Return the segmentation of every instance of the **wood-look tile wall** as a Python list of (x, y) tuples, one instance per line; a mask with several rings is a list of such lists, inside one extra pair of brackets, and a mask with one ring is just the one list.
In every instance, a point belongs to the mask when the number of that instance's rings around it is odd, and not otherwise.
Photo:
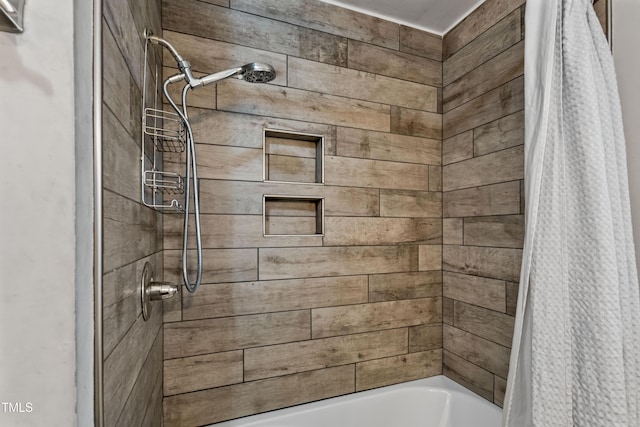
[(487, 399), (501, 405), (507, 374), (514, 320), (514, 307), (519, 276), (524, 227), (521, 189), (524, 176), (524, 0), (488, 0), (444, 37), (443, 87), (443, 255), (443, 373)]
[[(524, 232), (524, 25), (525, 0), (488, 0), (445, 36), (443, 44), (443, 171), (442, 175), (443, 207), (443, 373), (496, 404), (503, 404), (514, 323)], [(606, 0), (601, 0), (595, 4), (601, 22), (605, 23)]]
[[(162, 280), (163, 267), (162, 244), (162, 220), (159, 214), (143, 206), (140, 200), (140, 148), (143, 53), (143, 31), (147, 27), (157, 34), (161, 33), (161, 2), (154, 0), (138, 1), (104, 0), (103, 23), (103, 166), (104, 240), (103, 257), (105, 274), (103, 278), (104, 418), (105, 426), (159, 426), (162, 422), (162, 373), (163, 363), (162, 306), (156, 306), (152, 318), (146, 322), (142, 318), (138, 285), (144, 263), (148, 261), (154, 266), (157, 280)], [(155, 60), (148, 66), (155, 67)]]
[[(164, 345), (164, 421), (167, 426), (196, 426), (442, 373), (442, 195), (441, 191), (442, 85), (442, 38), (314, 0), (221, 1), (167, 0), (163, 2), (163, 33), (199, 72), (212, 72), (254, 61), (269, 62), (279, 75), (270, 85), (252, 85), (236, 80), (225, 81), (194, 97), (193, 119), (201, 182), (201, 204), (205, 267), (203, 285), (196, 294), (183, 293), (165, 304)], [(262, 133), (264, 128), (325, 135), (325, 185), (263, 182)], [(325, 236), (262, 236), (262, 197), (269, 194), (325, 198)], [(165, 279), (179, 281), (181, 218), (164, 216)], [(279, 176), (289, 176), (283, 167), (303, 162), (279, 161)], [(168, 167), (181, 169), (181, 158), (167, 157)], [(165, 55), (166, 72), (173, 72), (173, 60)], [(309, 221), (300, 211), (291, 220)]]

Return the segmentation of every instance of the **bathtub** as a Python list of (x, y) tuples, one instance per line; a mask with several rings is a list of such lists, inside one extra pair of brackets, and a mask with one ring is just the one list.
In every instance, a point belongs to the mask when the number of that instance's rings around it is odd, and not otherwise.
[(429, 378), (338, 397), (271, 412), (215, 424), (209, 427), (499, 427), (501, 423), (501, 409), (442, 375)]

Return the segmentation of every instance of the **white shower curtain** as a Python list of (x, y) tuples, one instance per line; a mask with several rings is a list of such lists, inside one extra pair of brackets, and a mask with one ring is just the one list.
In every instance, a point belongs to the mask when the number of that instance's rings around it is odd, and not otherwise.
[(590, 0), (527, 0), (526, 16), (525, 102), (526, 128), (525, 135), (526, 233), (511, 362), (504, 407), (503, 424), (511, 427), (596, 426), (640, 427), (640, 301), (631, 226), (624, 139), (617, 87), (611, 54)]

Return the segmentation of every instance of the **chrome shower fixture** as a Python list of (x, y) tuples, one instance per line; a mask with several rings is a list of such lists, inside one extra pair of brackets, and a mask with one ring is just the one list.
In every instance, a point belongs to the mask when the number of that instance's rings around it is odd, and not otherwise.
[(215, 73), (199, 78), (193, 76), (190, 63), (184, 59), (170, 43), (164, 39), (156, 36), (150, 35), (147, 39), (152, 43), (163, 46), (168, 49), (176, 61), (179, 69), (184, 78), (180, 75), (172, 76), (170, 84), (184, 79), (188, 85), (192, 88), (203, 86), (223, 80), (227, 78), (232, 77), (252, 83), (266, 83), (275, 79), (276, 73), (273, 67), (269, 64), (255, 63), (250, 63), (243, 66)]
[[(186, 289), (192, 293), (198, 289), (202, 280), (203, 262), (199, 199), (199, 185), (197, 171), (195, 144), (191, 126), (188, 116), (187, 99), (188, 90), (217, 82), (232, 77), (252, 83), (266, 83), (275, 79), (276, 73), (272, 65), (257, 63), (250, 63), (243, 66), (214, 73), (198, 78), (193, 75), (190, 63), (184, 59), (170, 43), (164, 39), (153, 35), (145, 34), (147, 42), (165, 47), (169, 51), (176, 61), (179, 69), (179, 73), (169, 77), (164, 81), (163, 92), (166, 99), (176, 113), (176, 117), (183, 125), (186, 138), (185, 151), (186, 149), (186, 173), (184, 183), (184, 192), (185, 196), (184, 207), (182, 264), (183, 277)], [(188, 254), (189, 226), (191, 203), (193, 197), (197, 265), (195, 282), (189, 280), (187, 268), (188, 262)], [(182, 98), (181, 107), (170, 97), (168, 86), (182, 81), (186, 82), (182, 89)], [(158, 130), (154, 128), (155, 134), (172, 135), (171, 130), (162, 129)], [(164, 112), (157, 115), (165, 117)]]
[(204, 85), (217, 82), (227, 78), (232, 77), (252, 83), (266, 83), (275, 79), (276, 73), (271, 65), (259, 63), (251, 63), (240, 67), (227, 70), (205, 76), (200, 79), (201, 84)]

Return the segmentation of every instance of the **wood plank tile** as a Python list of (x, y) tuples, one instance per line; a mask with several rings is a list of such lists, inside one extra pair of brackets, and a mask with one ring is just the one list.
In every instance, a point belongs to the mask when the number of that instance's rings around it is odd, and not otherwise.
[(351, 304), (363, 303), (368, 301), (367, 276), (350, 276), (346, 277), (332, 277), (309, 279), (301, 279), (210, 284), (202, 286), (197, 293), (184, 295), (183, 301), (184, 319), (189, 320), (294, 310)]
[(435, 166), (429, 165), (429, 191), (436, 192), (442, 192), (442, 166)]
[(443, 297), (443, 323), (450, 325), (453, 325), (453, 320), (454, 302), (453, 300), (449, 298)]
[(446, 112), (463, 104), (524, 74), (524, 41), (521, 41), (486, 62), (477, 68), (470, 71), (451, 83), (443, 89), (443, 111)]
[(409, 328), (409, 352), (411, 353), (442, 348), (442, 324), (432, 324), (430, 325), (426, 325), (414, 326)]
[(440, 217), (442, 210), (442, 194), (437, 192), (425, 192), (394, 190), (386, 190), (384, 189), (380, 191), (380, 216), (397, 217), (411, 217), (415, 218), (422, 217)]
[(356, 364), (356, 390), (360, 391), (413, 380), (429, 377), (441, 374), (442, 370), (442, 350), (437, 349), (428, 351), (397, 356), (360, 363)]
[(503, 407), (504, 400), (506, 389), (507, 381), (503, 379), (498, 376), (494, 376), (494, 389), (493, 402), (500, 407)]
[[(342, 366), (229, 386), (169, 397), (164, 399), (164, 426), (169, 427), (180, 427), (190, 425), (204, 425), (294, 405), (350, 393), (355, 391), (355, 372), (354, 365)], [(210, 404), (217, 401), (216, 405)]]
[[(263, 154), (261, 149), (256, 149), (214, 145), (206, 144), (196, 144), (196, 149), (198, 161), (198, 177), (202, 179), (240, 180), (251, 181), (262, 181)], [(165, 156), (165, 169), (169, 171), (176, 172), (184, 175), (185, 165), (184, 153), (179, 154), (174, 153)]]
[(447, 218), (443, 220), (443, 244), (463, 245), (463, 218)]
[(474, 155), (474, 135), (472, 130), (471, 130), (444, 140), (442, 144), (443, 148), (442, 155), (443, 159), (442, 160), (443, 165), (449, 164), (472, 158)]
[(348, 128), (337, 128), (337, 156), (353, 157), (370, 159), (436, 165), (441, 165), (441, 144), (439, 140), (377, 132)]
[(473, 188), (443, 193), (443, 213), (444, 217), (463, 217), (493, 215), (501, 215), (516, 214), (520, 213), (520, 185), (518, 181), (514, 181), (504, 183)]
[(279, 200), (268, 200), (265, 206), (265, 215), (273, 217), (279, 216), (294, 217), (316, 217), (316, 205), (313, 201), (299, 200), (294, 199), (288, 200)]
[(511, 348), (514, 324), (514, 318), (506, 314), (458, 301), (454, 301), (454, 323), (455, 327), (486, 339), (490, 341)]
[(229, 0), (200, 0), (211, 4), (212, 4), (224, 7), (229, 7)]
[(435, 87), (362, 71), (354, 70), (292, 57), (288, 58), (288, 86), (294, 88), (374, 102), (384, 104), (393, 105), (425, 111), (437, 112), (437, 91)]
[[(274, 247), (317, 246), (322, 246), (322, 236), (263, 236), (262, 216), (256, 215), (201, 215), (201, 234), (203, 247), (208, 249), (217, 248), (241, 248)], [(164, 238), (165, 249), (182, 249), (183, 218), (175, 216), (165, 216), (164, 221)], [(195, 249), (195, 231), (191, 229), (190, 234), (194, 236), (189, 243), (189, 249)]]
[(506, 313), (512, 316), (516, 315), (519, 287), (519, 283), (507, 282), (506, 285)]
[(408, 109), (395, 106), (391, 108), (391, 132), (404, 135), (408, 135), (436, 139), (442, 139), (443, 129), (442, 115), (435, 113)]
[(500, 280), (491, 279), (480, 277), (449, 272), (445, 271), (443, 274), (443, 295), (448, 298), (465, 302), (500, 312), (505, 312), (506, 297), (505, 292), (505, 282)]
[(505, 117), (504, 117), (480, 127), (474, 129), (474, 154), (476, 157), (524, 144), (524, 110)]
[[(218, 109), (226, 111), (305, 121), (313, 121), (326, 124), (389, 132), (390, 128), (390, 107), (369, 101), (355, 100), (333, 95), (327, 95), (298, 89), (282, 88), (271, 85), (249, 85), (243, 82), (232, 79), (217, 84)], [(255, 102), (256, 99), (270, 100), (268, 102)]]
[(493, 374), (485, 370), (450, 352), (445, 350), (443, 353), (443, 374), (479, 395), (491, 401), (493, 400), (494, 376)]
[(219, 353), (168, 360), (164, 361), (164, 396), (185, 393), (243, 382), (243, 350)]
[[(109, 271), (162, 250), (162, 241), (160, 237), (160, 230), (161, 218), (160, 214), (142, 205), (106, 190), (103, 194), (104, 208), (104, 244), (103, 256), (104, 262), (104, 271)], [(131, 242), (137, 242), (133, 246)]]
[[(155, 34), (162, 34), (161, 15), (161, 3), (156, 0), (141, 0), (141, 1), (130, 3), (131, 12), (139, 32), (142, 29), (147, 28)], [(153, 59), (151, 62), (153, 67)]]
[(231, 0), (231, 8), (289, 23), (303, 27), (310, 28), (320, 31), (395, 49), (398, 49), (399, 25), (386, 20), (322, 2), (310, 2), (302, 0), (271, 0), (256, 2), (249, 0)]
[(517, 43), (521, 41), (521, 21), (520, 10), (516, 9), (505, 18), (497, 23), (483, 34), (471, 41), (464, 47), (444, 61), (443, 66), (443, 82), (445, 87), (449, 85), (482, 64), (495, 57)]
[(166, 324), (164, 328), (164, 359), (171, 359), (239, 349), (267, 345), (304, 340), (310, 338), (310, 321), (309, 310), (300, 310), (287, 312), (252, 315), (202, 320), (186, 321)]
[(145, 262), (150, 262), (156, 269), (156, 280), (162, 281), (162, 253), (158, 252), (150, 257), (146, 257), (117, 269), (109, 271), (103, 276), (103, 291), (102, 295), (103, 309), (103, 353), (107, 358), (131, 328), (142, 313), (139, 294), (139, 282)]
[(128, 67), (110, 30), (105, 20), (102, 33), (103, 37), (103, 102), (114, 114), (131, 136), (135, 138), (140, 135), (140, 109), (136, 107), (136, 86), (130, 74)]
[[(202, 37), (250, 47), (338, 65), (346, 63), (347, 42), (345, 38), (271, 19), (194, 0), (163, 0), (163, 26), (164, 30), (183, 32), (187, 29), (190, 34)], [(195, 15), (200, 19), (192, 19)], [(213, 21), (217, 25), (210, 25)], [(245, 31), (250, 27), (252, 31)]]
[(524, 240), (524, 215), (503, 215), (498, 216), (467, 218), (464, 223), (464, 241), (466, 245), (475, 246), (510, 247), (513, 248), (522, 248)]
[(431, 86), (437, 87), (441, 87), (442, 83), (442, 64), (440, 61), (421, 57), (408, 53), (376, 46), (352, 40), (348, 40), (348, 64), (349, 68), (400, 79)]
[(516, 9), (525, 4), (525, 0), (489, 0), (479, 7), (452, 30), (445, 35), (443, 45), (443, 59), (448, 58), (493, 26)]
[(265, 234), (279, 236), (300, 235), (300, 236), (316, 234), (317, 228), (317, 223), (316, 219), (308, 216), (301, 217), (267, 216), (265, 218)]
[(114, 425), (125, 426), (144, 425), (144, 419), (151, 415), (146, 413), (160, 409), (162, 400), (162, 334), (158, 332), (154, 337), (155, 340), (137, 377), (135, 383), (119, 416)]
[(395, 273), (369, 276), (369, 302), (389, 301), (420, 298), (437, 297), (442, 296), (442, 276), (440, 271), (429, 271), (423, 272)]
[(103, 15), (109, 27), (114, 34), (114, 38), (124, 58), (129, 70), (130, 75), (135, 82), (138, 88), (142, 88), (142, 74), (144, 57), (143, 50), (143, 44), (144, 40), (141, 32), (143, 29), (137, 27), (133, 14), (128, 2), (123, 2), (115, 0), (106, 0), (103, 5)]
[(428, 190), (428, 166), (415, 164), (392, 162), (377, 160), (360, 159), (328, 156), (325, 160), (325, 183), (330, 185), (381, 188), (426, 191)]
[(163, 410), (162, 407), (163, 402), (162, 395), (162, 375), (158, 375), (157, 381), (154, 385), (150, 402), (146, 407), (146, 411), (141, 425), (143, 427), (150, 427), (160, 425), (162, 425)]
[(311, 248), (260, 248), (259, 253), (259, 280), (269, 280), (295, 278), (366, 274), (375, 274), (399, 272), (416, 271), (418, 259), (417, 247), (409, 245), (399, 246), (345, 247)]
[(524, 179), (520, 181), (520, 212), (521, 214), (525, 214), (525, 208), (526, 204), (525, 197), (526, 196), (525, 191), (525, 186)]
[(391, 329), (430, 323), (436, 323), (441, 321), (441, 298), (426, 298), (385, 302), (381, 302), (337, 307), (332, 307), (312, 309), (312, 335), (313, 339), (387, 329)]
[(443, 115), (444, 138), (450, 137), (471, 129), (481, 126), (490, 122), (524, 109), (524, 93), (523, 76), (503, 85), (448, 112)]
[[(270, 84), (287, 86), (287, 70), (286, 55), (234, 44), (172, 31), (163, 31), (163, 37), (170, 42), (183, 57), (188, 59), (194, 71), (208, 74), (222, 70), (234, 68), (253, 62), (265, 63), (273, 66), (276, 72), (276, 77)], [(175, 64), (175, 60), (167, 49), (163, 49), (163, 64)]]
[(449, 165), (443, 167), (443, 187), (444, 191), (449, 191), (516, 180), (524, 178), (524, 145), (519, 146), (456, 163)]
[(245, 350), (245, 381), (249, 381), (342, 365), (402, 354), (407, 352), (408, 333), (406, 328), (376, 332), (305, 341), (294, 343), (249, 349)]
[(314, 159), (316, 158), (316, 151), (317, 145), (315, 141), (310, 141), (295, 139), (296, 138), (277, 137), (265, 135), (264, 142), (264, 150), (267, 155), (274, 155), (300, 157)]
[(437, 61), (442, 61), (442, 53), (443, 41), (442, 37), (428, 32), (405, 26), (400, 26), (400, 51), (433, 59)]
[(443, 325), (443, 334), (444, 350), (452, 353), (490, 372), (500, 376), (506, 376), (508, 372), (510, 349), (477, 336), (448, 325)]
[[(228, 282), (237, 282), (248, 281), (257, 279), (257, 249), (203, 249), (203, 268), (202, 279), (203, 283)], [(164, 272), (165, 276), (164, 280), (176, 283), (183, 283), (182, 277), (181, 258), (181, 250), (172, 250), (164, 249)], [(196, 255), (194, 250), (190, 250), (188, 254), (190, 277), (194, 277)]]
[(201, 213), (206, 214), (239, 214), (262, 215), (262, 195), (282, 195), (320, 197), (325, 197), (325, 216), (379, 216), (379, 190), (370, 188), (342, 187), (296, 184), (264, 183), (218, 180), (206, 180), (202, 179), (200, 189)]
[(325, 137), (325, 154), (335, 154), (336, 132), (335, 126), (307, 122), (218, 111), (190, 108), (190, 120), (196, 142), (200, 143), (262, 149), (263, 143), (263, 129), (275, 129), (294, 132), (321, 135)]
[(522, 250), (514, 249), (478, 247), (446, 245), (443, 252), (443, 269), (446, 271), (475, 275), (509, 281), (515, 281), (519, 280)]
[(103, 108), (103, 149), (102, 153), (103, 157), (103, 187), (122, 195), (130, 199), (137, 200), (140, 196), (140, 147), (118, 120), (109, 108)]
[(378, 245), (409, 244), (442, 244), (442, 220), (433, 218), (376, 218), (354, 217), (330, 217), (325, 219), (326, 230), (323, 242), (324, 246)]
[[(142, 316), (138, 316), (132, 327), (115, 348), (104, 361), (104, 390), (105, 402), (104, 413), (106, 425), (115, 425), (123, 410), (149, 355), (162, 324), (162, 317), (159, 312), (148, 321), (144, 321)], [(162, 344), (155, 349), (161, 349)]]
[(442, 246), (432, 245), (419, 245), (419, 271), (434, 270), (442, 270)]
[(287, 156), (267, 155), (266, 162), (266, 179), (272, 181), (277, 181), (303, 183), (312, 183), (316, 182), (316, 160), (311, 158)]

